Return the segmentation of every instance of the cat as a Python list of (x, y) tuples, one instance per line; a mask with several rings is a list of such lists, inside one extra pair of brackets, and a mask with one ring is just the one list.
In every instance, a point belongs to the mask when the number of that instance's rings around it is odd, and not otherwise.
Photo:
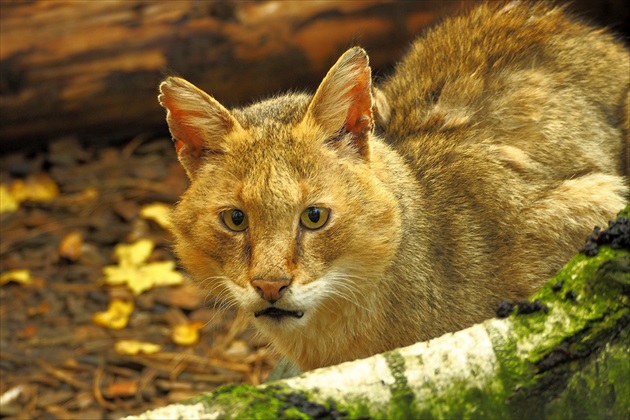
[(543, 285), (576, 252), (592, 228), (611, 219), (627, 202), (628, 107), (630, 68), (628, 50), (609, 33), (569, 19), (563, 8), (540, 3), (494, 3), (482, 5), (465, 14), (449, 18), (415, 41), (405, 58), (379, 87), (373, 86), (368, 57), (363, 48), (351, 48), (334, 64), (313, 95), (294, 93), (278, 96), (245, 107), (228, 110), (209, 95), (181, 78), (169, 77), (160, 86), (159, 102), (167, 111), (167, 121), (180, 159), (192, 182), (173, 212), (177, 253), (184, 267), (219, 299), (235, 305), (278, 350), (305, 371), (367, 356), (462, 329), (492, 316), (501, 299), (522, 300)]

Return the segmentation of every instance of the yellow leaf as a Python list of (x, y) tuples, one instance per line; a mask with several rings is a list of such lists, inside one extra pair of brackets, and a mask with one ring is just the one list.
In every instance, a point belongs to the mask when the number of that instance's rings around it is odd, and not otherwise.
[(167, 286), (181, 284), (183, 281), (183, 275), (175, 270), (175, 264), (171, 261), (154, 262), (145, 264), (155, 245), (149, 239), (142, 239), (130, 245), (117, 245), (115, 253), (120, 265), (103, 267), (104, 277), (105, 284), (115, 285), (126, 284), (136, 296), (156, 286)]
[(5, 184), (0, 184), (0, 213), (4, 213), (13, 212), (17, 211), (19, 207), (19, 203), (10, 192)]
[(190, 323), (179, 324), (174, 326), (171, 333), (171, 338), (174, 343), (180, 345), (188, 346), (196, 344), (199, 340), (199, 330), (204, 326), (203, 322), (199, 321), (188, 322)]
[(30, 271), (26, 269), (20, 269), (16, 270), (12, 270), (4, 272), (0, 277), (0, 285), (3, 285), (7, 283), (12, 281), (18, 283), (24, 284), (28, 284), (32, 283), (33, 279), (31, 276)]
[(151, 354), (159, 352), (163, 348), (160, 345), (151, 343), (134, 340), (120, 340), (116, 342), (114, 347), (116, 352), (120, 354), (129, 355), (136, 355), (140, 353), (147, 354)]
[(129, 317), (133, 310), (134, 305), (133, 301), (129, 301), (118, 299), (112, 299), (110, 302), (107, 310), (102, 312), (98, 312), (93, 315), (93, 322), (97, 325), (113, 329), (122, 329), (127, 325)]
[(145, 276), (142, 269), (136, 269), (134, 273), (127, 278), (127, 287), (131, 290), (134, 295), (139, 295), (146, 291), (151, 289), (155, 285), (152, 279)]
[(162, 261), (158, 262), (154, 262), (141, 267), (141, 270), (144, 275), (152, 281), (155, 286), (169, 286), (182, 284), (183, 280), (183, 275), (175, 270), (175, 263), (172, 261)]
[(9, 185), (9, 190), (14, 199), (18, 202), (20, 202), (28, 200), (40, 202), (48, 202), (53, 200), (59, 196), (59, 189), (56, 183), (48, 176), (42, 173), (30, 176), (25, 180), (16, 180)]
[(105, 276), (104, 280), (106, 284), (113, 285), (119, 285), (124, 284), (133, 279), (138, 273), (137, 268), (133, 267), (129, 267), (113, 266), (103, 266), (103, 271)]
[(141, 217), (156, 222), (159, 226), (168, 231), (172, 231), (172, 225), (170, 217), (171, 206), (164, 203), (157, 202), (150, 204), (146, 205), (141, 208), (140, 213)]
[(141, 239), (130, 245), (119, 244), (115, 248), (115, 254), (120, 266), (127, 267), (137, 267), (144, 263), (148, 259), (154, 248), (154, 243), (148, 239)]

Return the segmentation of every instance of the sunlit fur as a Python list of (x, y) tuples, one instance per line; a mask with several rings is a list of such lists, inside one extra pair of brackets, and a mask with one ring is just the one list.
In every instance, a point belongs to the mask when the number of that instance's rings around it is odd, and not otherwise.
[[(162, 83), (160, 98), (182, 162), (192, 181), (173, 214), (178, 256), (191, 275), (220, 300), (237, 307), (277, 349), (306, 370), (366, 356), (457, 330), (492, 316), (500, 299), (526, 299), (576, 252), (593, 225), (602, 225), (625, 205), (628, 144), (628, 90), (630, 71), (628, 51), (606, 32), (566, 19), (562, 10), (540, 4), (490, 2), (466, 15), (449, 19), (420, 38), (389, 79), (376, 89), (372, 86), (367, 54), (358, 47), (350, 50), (334, 65), (314, 95), (286, 94), (231, 111), (183, 79), (169, 78)], [(291, 278), (291, 285), (274, 306), (303, 313), (303, 317), (275, 319), (253, 315), (269, 306), (250, 283), (255, 279)], [(300, 227), (300, 214), (311, 205), (330, 209), (329, 220), (321, 229), (311, 230)], [(228, 229), (220, 218), (221, 210), (239, 209), (247, 214), (250, 227), (241, 233)], [(379, 124), (383, 139), (372, 131)]]

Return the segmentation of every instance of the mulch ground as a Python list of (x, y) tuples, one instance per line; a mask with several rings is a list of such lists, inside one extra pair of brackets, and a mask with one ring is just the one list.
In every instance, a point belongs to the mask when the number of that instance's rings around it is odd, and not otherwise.
[[(104, 267), (118, 264), (114, 249), (120, 244), (131, 244), (141, 239), (149, 239), (155, 246), (147, 261), (176, 261), (170, 249), (170, 233), (154, 221), (141, 216), (143, 206), (154, 203), (174, 204), (187, 185), (186, 175), (178, 163), (170, 140), (138, 137), (122, 147), (83, 146), (73, 138), (57, 140), (40, 152), (6, 154), (0, 157), (1, 182), (6, 187), (42, 183), (58, 189), (58, 195), (44, 200), (24, 198), (16, 211), (1, 213), (0, 265), (3, 274), (28, 271), (26, 281), (5, 279), (0, 289), (0, 418), (101, 419), (134, 414), (212, 390), (225, 383), (260, 384), (276, 363), (276, 355), (238, 320), (233, 310), (220, 307), (207, 293), (188, 281), (176, 286), (156, 286), (136, 295), (126, 285), (109, 285), (104, 282)], [(133, 307), (123, 326), (96, 322), (95, 314), (105, 312), (113, 301), (130, 303)], [(158, 346), (146, 353), (120, 349), (118, 345), (126, 340)], [(179, 325), (195, 325), (188, 340), (174, 339), (174, 329)]]

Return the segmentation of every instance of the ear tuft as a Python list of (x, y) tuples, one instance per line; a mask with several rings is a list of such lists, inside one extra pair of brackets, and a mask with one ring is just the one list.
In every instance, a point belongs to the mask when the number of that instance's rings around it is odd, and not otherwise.
[(354, 47), (342, 55), (323, 80), (310, 103), (307, 115), (311, 116), (318, 124), (331, 134), (343, 132), (351, 134), (354, 145), (359, 151), (362, 156), (367, 157), (368, 151), (367, 139), (374, 127), (373, 104), (371, 81), (371, 71), (368, 57), (365, 51), (358, 47)]
[(169, 77), (160, 84), (158, 100), (167, 111), (167, 121), (180, 160), (191, 177), (200, 164), (202, 156), (207, 153), (222, 153), (224, 146), (224, 137), (239, 124), (230, 113), (216, 100), (192, 84), (183, 79), (175, 77)]

